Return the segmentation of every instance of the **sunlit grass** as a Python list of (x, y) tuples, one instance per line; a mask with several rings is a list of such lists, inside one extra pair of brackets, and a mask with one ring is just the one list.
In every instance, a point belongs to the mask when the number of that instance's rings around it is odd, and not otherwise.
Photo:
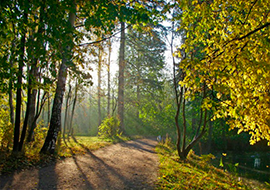
[(180, 161), (176, 153), (170, 146), (159, 144), (156, 149), (159, 155), (160, 159), (160, 176), (157, 183), (157, 189), (194, 189), (200, 189), (204, 190), (213, 189), (227, 189), (234, 190), (243, 189), (252, 190), (256, 189), (261, 190), (266, 189), (270, 189), (266, 184), (263, 184), (256, 181), (250, 181), (246, 179), (237, 177), (219, 168), (214, 167), (209, 161), (213, 158), (213, 155), (206, 156), (200, 157), (191, 152), (188, 157), (187, 161)]
[(113, 142), (109, 140), (105, 139), (101, 139), (97, 137), (77, 136), (75, 137), (71, 137), (64, 139), (62, 139), (61, 147), (58, 151), (58, 155), (61, 157), (69, 157), (74, 155), (75, 154), (84, 154), (88, 151), (92, 151), (112, 144)]
[(106, 139), (95, 136), (74, 136), (76, 137), (71, 137), (64, 139), (62, 139), (61, 147), (59, 151), (58, 150), (58, 155), (62, 157), (69, 157), (75, 154), (84, 154), (88, 151), (93, 151), (106, 146), (120, 142), (124, 142), (125, 141), (130, 140), (130, 138), (125, 136), (117, 136), (116, 138), (110, 139)]

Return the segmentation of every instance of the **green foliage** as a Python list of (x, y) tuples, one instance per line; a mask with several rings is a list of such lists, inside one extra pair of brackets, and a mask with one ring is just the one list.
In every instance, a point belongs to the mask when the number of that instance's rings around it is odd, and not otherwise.
[(31, 142), (26, 144), (25, 147), (25, 152), (29, 155), (33, 156), (39, 153), (40, 150), (42, 146), (42, 143), (46, 137), (46, 135), (48, 130), (49, 129), (45, 127), (41, 127), (44, 125), (43, 120), (39, 122), (37, 126), (34, 130), (34, 141)]
[(209, 160), (214, 159), (213, 155), (207, 155), (203, 157), (200, 157), (196, 155), (191, 151), (186, 161), (180, 161), (176, 154), (175, 150), (170, 146), (160, 144), (156, 148), (160, 158), (160, 175), (159, 179), (157, 183), (157, 189), (207, 189), (226, 189), (230, 190), (235, 189), (267, 189), (266, 185), (256, 182), (252, 182), (249, 180), (242, 178), (238, 178), (231, 174), (215, 167), (209, 163)]
[(103, 123), (99, 126), (99, 130), (98, 135), (103, 138), (114, 138), (118, 136), (119, 134), (120, 136), (119, 131), (120, 122), (118, 118), (114, 116), (109, 116), (111, 117), (106, 118), (101, 122)]
[(158, 28), (151, 28), (150, 25), (146, 25), (147, 30), (143, 31), (139, 31), (133, 28), (128, 30), (126, 43), (126, 47), (125, 59), (128, 64), (126, 64), (125, 73), (126, 78), (125, 85), (125, 97), (126, 101), (125, 105), (126, 114), (127, 128), (131, 128), (130, 132), (144, 135), (164, 135), (170, 131), (173, 127), (174, 110), (169, 87), (165, 89), (165, 85), (168, 85), (167, 78), (162, 75), (165, 68), (165, 58), (164, 53), (166, 49), (165, 43)]
[[(269, 46), (270, 22), (268, 14), (270, 5), (268, 1), (264, 0), (258, 1), (231, 0), (226, 2), (220, 1), (207, 2), (194, 0), (195, 1), (181, 1), (180, 5), (182, 8), (181, 25), (181, 29), (186, 31), (185, 40), (181, 48), (185, 50), (185, 53), (178, 51), (178, 55), (185, 59), (181, 62), (180, 66), (186, 74), (184, 81), (180, 84), (188, 87), (190, 95), (203, 91), (201, 87), (204, 83), (213, 93), (214, 97), (205, 102), (205, 108), (213, 110), (214, 115), (213, 119), (222, 118), (227, 118), (231, 129), (237, 128), (239, 134), (243, 131), (251, 133), (250, 143), (253, 144), (263, 139), (268, 140), (270, 145), (269, 115), (270, 111), (269, 102), (270, 97), (269, 88), (270, 72), (269, 57)], [(198, 54), (199, 52), (200, 56), (193, 56)]]
[(6, 97), (0, 95), (0, 149), (5, 149), (10, 147), (12, 141), (13, 127), (10, 122), (10, 119), (8, 106), (7, 97)]

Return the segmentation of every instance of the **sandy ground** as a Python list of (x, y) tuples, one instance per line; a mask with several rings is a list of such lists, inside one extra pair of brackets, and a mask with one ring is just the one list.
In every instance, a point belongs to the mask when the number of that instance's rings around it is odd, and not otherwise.
[(9, 176), (0, 176), (0, 189), (17, 189), (15, 190), (40, 189), (46, 190), (55, 189), (73, 189), (101, 189), (116, 190), (126, 189), (130, 190), (141, 189), (153, 189), (158, 176), (158, 169), (159, 161), (158, 156), (155, 152), (154, 149), (157, 143), (155, 140), (147, 139), (139, 139), (130, 141), (109, 146), (93, 152), (89, 152), (84, 155), (80, 155), (65, 159), (43, 168), (35, 168), (28, 170), (17, 172)]

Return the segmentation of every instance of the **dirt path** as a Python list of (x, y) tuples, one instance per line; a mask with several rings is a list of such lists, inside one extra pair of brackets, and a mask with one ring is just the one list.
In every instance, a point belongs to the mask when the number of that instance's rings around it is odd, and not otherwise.
[(153, 151), (157, 141), (149, 139), (137, 139), (139, 140), (130, 141), (109, 146), (96, 151), (66, 159), (49, 166), (39, 169), (37, 168), (16, 173), (11, 176), (0, 176), (0, 189), (14, 189), (18, 190), (35, 189), (41, 189), (45, 190), (56, 189), (103, 189), (113, 189), (117, 190), (126, 189), (130, 190), (133, 189), (153, 189), (155, 180), (157, 180), (158, 174), (158, 155)]

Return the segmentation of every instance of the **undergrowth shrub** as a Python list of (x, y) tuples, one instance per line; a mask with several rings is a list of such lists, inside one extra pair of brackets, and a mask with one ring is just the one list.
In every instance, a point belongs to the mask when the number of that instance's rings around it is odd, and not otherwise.
[(120, 122), (118, 118), (114, 116), (110, 116), (110, 117), (105, 118), (102, 122), (98, 129), (99, 129), (98, 135), (103, 138), (114, 138), (121, 134), (119, 134), (119, 132)]
[(38, 123), (36, 128), (34, 130), (34, 134), (33, 139), (34, 137), (33, 141), (32, 141), (28, 143), (26, 141), (25, 148), (25, 153), (29, 155), (34, 155), (38, 153), (42, 147), (47, 134), (48, 128), (46, 127), (42, 127), (44, 122), (43, 120)]
[(0, 150), (3, 151), (9, 151), (9, 149), (12, 145), (13, 136), (13, 128), (11, 123), (10, 122), (9, 110), (8, 103), (8, 99), (2, 97), (0, 93)]

